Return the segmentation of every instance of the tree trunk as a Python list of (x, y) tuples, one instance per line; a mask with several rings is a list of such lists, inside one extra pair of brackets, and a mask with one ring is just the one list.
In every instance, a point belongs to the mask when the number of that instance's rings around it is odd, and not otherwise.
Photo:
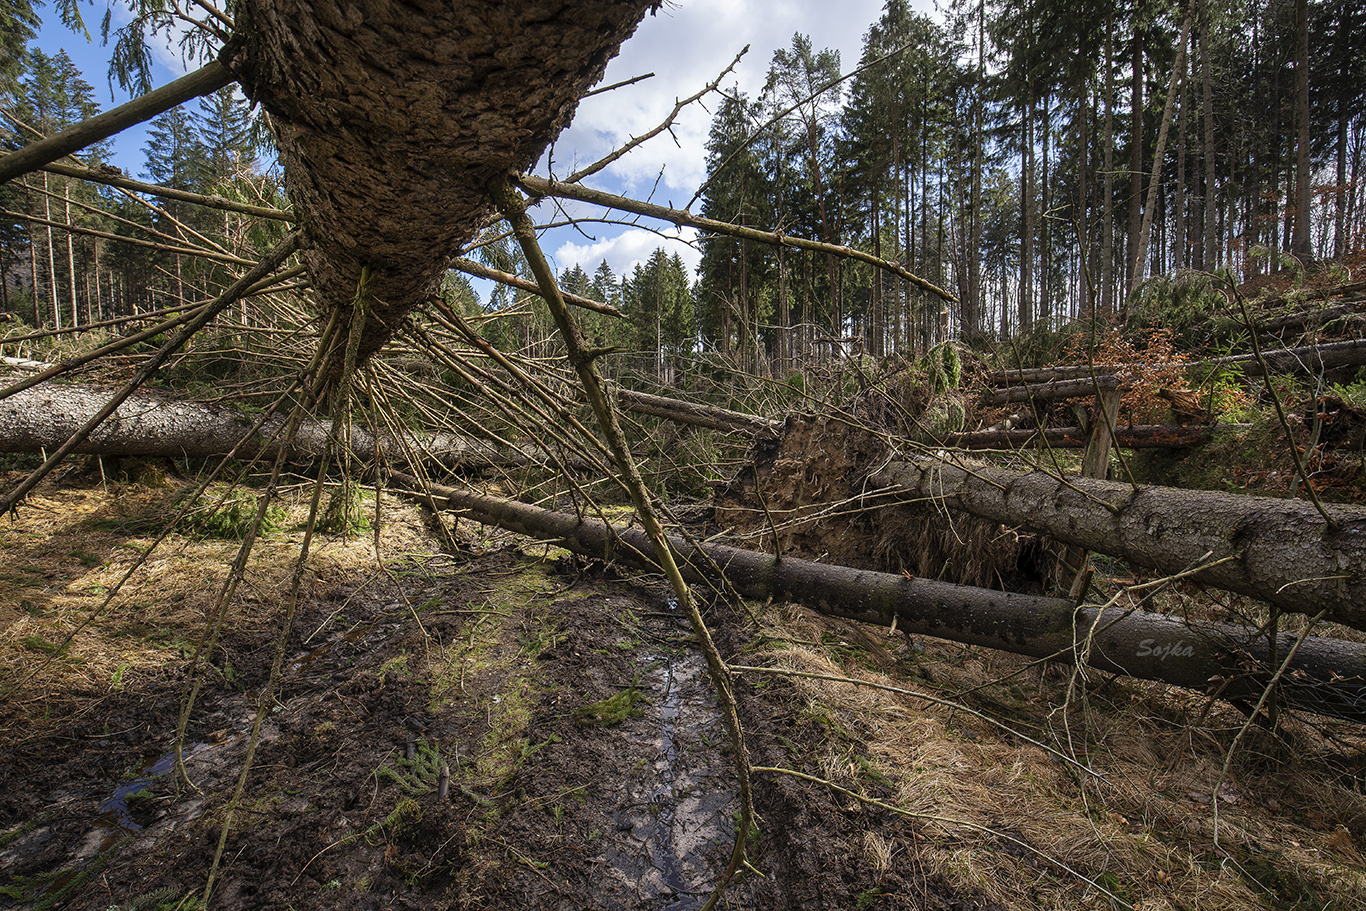
[(1128, 291), (1130, 296), (1148, 272), (1148, 250), (1150, 234), (1161, 186), (1161, 177), (1166, 145), (1176, 96), (1184, 72), (1186, 49), (1194, 13), (1194, 0), (1184, 20), (1163, 111), (1146, 200), (1143, 210), (1137, 245), (1133, 275)]
[(1101, 264), (1100, 314), (1108, 318), (1113, 313), (1114, 263), (1114, 160), (1113, 13), (1108, 13), (1106, 20), (1104, 115), (1102, 212)]
[(893, 461), (867, 478), (869, 489), (894, 490), (916, 499), (935, 497), (974, 515), (1034, 531), (1171, 575), (1214, 561), (1229, 560), (1196, 573), (1194, 581), (1261, 599), (1284, 610), (1313, 615), (1323, 611), (1326, 619), (1366, 630), (1366, 510), (1356, 506), (1326, 505), (1337, 527), (1331, 532), (1313, 505), (1304, 501), (1158, 487), (1137, 488), (1121, 483), (1079, 478), (1062, 479), (1044, 472), (1021, 472), (979, 464), (964, 469), (939, 460)]
[[(1125, 293), (1129, 293), (1136, 284), (1141, 265), (1138, 259), (1139, 238), (1142, 216), (1142, 196), (1144, 68), (1143, 39), (1136, 17), (1131, 47), (1132, 63), (1131, 77), (1130, 180), (1126, 252)], [(1119, 311), (1121, 321), (1127, 317), (1127, 298), (1120, 302)]]
[[(1256, 699), (1268, 680), (1272, 649), (1256, 631), (1230, 624), (1187, 622), (1148, 612), (1076, 606), (1067, 600), (1015, 594), (769, 555), (716, 544), (695, 545), (671, 536), (668, 543), (689, 582), (729, 587), (748, 598), (796, 602), (821, 613), (884, 627), (894, 623), (903, 631), (1063, 662), (1080, 661), (1099, 670), (1170, 683), (1241, 702)], [(402, 475), (391, 480), (466, 517), (557, 544), (575, 552), (654, 571), (653, 544), (641, 529), (617, 527), (516, 502), (436, 485), (425, 487)], [(1357, 721), (1366, 720), (1366, 646), (1341, 640), (1313, 638), (1303, 642), (1283, 682), (1282, 701), (1315, 712)], [(1295, 637), (1282, 633), (1276, 644), (1276, 655), (1288, 654)]]
[(1211, 271), (1217, 267), (1216, 236), (1214, 126), (1212, 80), (1210, 58), (1210, 16), (1207, 1), (1203, 6), (1200, 39), (1203, 123), (1204, 133), (1202, 146), (1204, 170), (1203, 214), (1202, 219), (1203, 232), (1197, 268)]
[(287, 192), (312, 247), (307, 256), (319, 298), (337, 308), (366, 307), (362, 361), (380, 348), (416, 304), (432, 291), (459, 245), (470, 238), (491, 210), (486, 190), (491, 179), (530, 167), (571, 118), (579, 98), (597, 79), (648, 8), (659, 7), (653, 0), (585, 0), (556, 4), (472, 0), (451, 4), (388, 4), (379, 11), (329, 0), (246, 0), (236, 6), (237, 34), (223, 55), (250, 98), (263, 104), (274, 121)]
[(1312, 202), (1310, 193), (1312, 170), (1310, 155), (1310, 108), (1308, 70), (1309, 66), (1309, 45), (1308, 0), (1295, 0), (1296, 45), (1295, 64), (1296, 77), (1295, 114), (1297, 137), (1295, 203), (1293, 208), (1294, 226), (1291, 252), (1303, 262), (1308, 264), (1313, 258), (1311, 227)]
[[(236, 408), (136, 394), (128, 398), (75, 452), (116, 457), (210, 458), (234, 453), (239, 458), (272, 458), (279, 452), (273, 440), (285, 423), (284, 415), (272, 416), (253, 434), (254, 419)], [(55, 450), (106, 404), (116, 390), (95, 387), (46, 383), (0, 399), (0, 452), (31, 453)], [(444, 434), (425, 439), (410, 438), (406, 443), (415, 452), (423, 452), (434, 463), (453, 470), (547, 463), (546, 454), (531, 445), (514, 452), (481, 441)], [(311, 462), (323, 456), (331, 433), (331, 422), (304, 421), (290, 450), (292, 457)], [(351, 448), (368, 462), (378, 450), (384, 459), (402, 463), (404, 447), (385, 434), (378, 441), (363, 429), (355, 426), (350, 431)]]
[[(965, 449), (1021, 449), (1038, 446), (1059, 449), (1081, 449), (1088, 444), (1088, 431), (1082, 427), (1050, 427), (1043, 429), (1011, 429), (987, 430), (947, 435), (934, 439), (935, 444), (946, 448)], [(1219, 431), (1233, 431), (1251, 425), (1222, 425), (1218, 428), (1197, 424), (1193, 425), (1119, 425), (1114, 427), (1114, 443), (1117, 447), (1131, 449), (1176, 449), (1201, 445), (1211, 442)]]

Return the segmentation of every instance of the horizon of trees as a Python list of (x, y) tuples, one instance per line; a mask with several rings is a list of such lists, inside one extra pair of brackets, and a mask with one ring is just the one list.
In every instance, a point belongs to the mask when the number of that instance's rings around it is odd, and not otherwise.
[[(959, 300), (951, 305), (881, 271), (826, 254), (703, 235), (698, 275), (661, 249), (620, 277), (603, 261), (592, 275), (575, 265), (560, 275), (567, 290), (618, 306), (627, 321), (591, 317), (587, 327), (634, 369), (671, 383), (689, 353), (708, 350), (753, 373), (781, 376), (804, 364), (837, 356), (911, 354), (946, 340), (1006, 339), (1073, 320), (1126, 318), (1133, 291), (1150, 275), (1228, 269), (1240, 280), (1275, 270), (1292, 254), (1302, 262), (1339, 258), (1366, 247), (1363, 147), (1366, 143), (1366, 13), (1350, 0), (1141, 0), (1137, 3), (955, 0), (936, 19), (914, 11), (907, 0), (889, 0), (867, 31), (858, 74), (843, 82), (840, 56), (799, 34), (773, 56), (765, 86), (754, 99), (730, 89), (713, 112), (701, 213), (710, 218), (865, 249), (950, 290)], [(63, 328), (200, 299), (225, 282), (233, 258), (246, 259), (283, 230), (281, 225), (183, 203), (146, 201), (96, 184), (42, 172), (0, 188), (0, 308), (36, 325)], [(157, 117), (145, 153), (145, 173), (158, 184), (280, 208), (286, 200), (269, 163), (269, 137), (232, 87)], [(27, 50), (0, 71), (0, 104), (7, 115), (0, 141), (12, 148), (97, 112), (92, 90), (66, 56)], [(484, 304), (462, 279), (457, 296), (498, 318), (488, 329), (504, 342), (541, 355), (551, 350), (549, 321), (538, 305), (497, 290)], [(516, 252), (496, 245), (479, 250), (489, 265), (518, 272)], [(38, 21), (16, 17), (4, 42), (24, 47)], [(218, 263), (183, 252), (191, 246), (214, 249)], [(97, 147), (84, 160), (99, 165)]]

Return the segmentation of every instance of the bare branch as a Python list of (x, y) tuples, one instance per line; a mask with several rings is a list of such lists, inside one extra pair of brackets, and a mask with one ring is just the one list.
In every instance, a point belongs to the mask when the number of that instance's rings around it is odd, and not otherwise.
[[(498, 282), (517, 289), (540, 295), (540, 287), (535, 283), (512, 274), (496, 270), (465, 258), (456, 258), (451, 261), (451, 267), (465, 274)], [(566, 292), (562, 292), (566, 302), (579, 307), (622, 319), (623, 314), (613, 306)]]
[(198, 70), (115, 108), (87, 119), (57, 134), (11, 153), (0, 158), (0, 185), (29, 171), (35, 170), (118, 133), (127, 128), (150, 119), (186, 101), (215, 91), (235, 81), (234, 75), (221, 63), (215, 60)]
[(92, 169), (59, 163), (51, 163), (40, 168), (52, 173), (116, 187), (125, 190), (193, 204), (213, 209), (234, 212), (240, 214), (274, 220), (291, 222), (296, 219), (292, 213), (273, 208), (242, 203), (216, 196), (204, 195), (134, 180), (124, 176), (115, 168)]
[(899, 265), (848, 246), (824, 243), (740, 226), (694, 215), (690, 212), (647, 203), (574, 184), (528, 175), (522, 175), (515, 179), (525, 191), (535, 196), (552, 196), (568, 198), (634, 213), (715, 234), (738, 237), (776, 246), (785, 246), (830, 254), (867, 263), (892, 273), (921, 289), (951, 303), (958, 303), (956, 297), (925, 279), (911, 273)]
[(724, 70), (714, 80), (701, 90), (688, 98), (677, 102), (667, 117), (656, 127), (638, 137), (634, 137), (624, 145), (598, 161), (570, 175), (565, 181), (572, 183), (598, 172), (623, 157), (635, 148), (671, 127), (678, 115), (685, 107), (717, 89), (718, 85), (725, 76), (732, 71), (749, 49), (747, 44)]

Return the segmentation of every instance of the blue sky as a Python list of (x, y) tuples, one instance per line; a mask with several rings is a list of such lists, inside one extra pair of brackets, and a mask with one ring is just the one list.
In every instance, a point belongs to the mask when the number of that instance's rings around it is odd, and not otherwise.
[[(115, 81), (111, 89), (108, 71), (113, 39), (112, 33), (110, 46), (101, 45), (100, 27), (106, 8), (104, 4), (84, 5), (81, 10), (90, 38), (66, 28), (61, 22), (53, 1), (38, 10), (45, 22), (33, 43), (50, 56), (64, 49), (93, 88), (96, 101), (103, 111), (128, 101), (129, 96)], [(115, 137), (111, 162), (132, 176), (145, 177), (143, 149), (147, 142), (145, 125), (139, 125)], [(160, 85), (179, 77), (195, 66), (186, 67), (181, 61), (178, 52), (160, 42), (153, 42), (153, 84)], [(115, 26), (128, 19), (127, 8), (115, 5), (113, 9)]]
[[(608, 68), (604, 85), (652, 72), (652, 79), (583, 101), (573, 123), (553, 146), (554, 171), (563, 175), (574, 165), (597, 160), (612, 148), (660, 123), (678, 98), (687, 97), (714, 79), (747, 43), (751, 49), (724, 84), (753, 96), (760, 91), (775, 49), (788, 47), (795, 32), (809, 35), (816, 50), (827, 46), (840, 51), (842, 69), (847, 72), (858, 64), (864, 34), (881, 13), (883, 0), (680, 0), (647, 17)], [(681, 206), (691, 198), (702, 178), (711, 113), (695, 105), (683, 114), (671, 135), (663, 134), (588, 181), (591, 185), (613, 192)], [(680, 254), (690, 269), (699, 261), (701, 252), (686, 243), (693, 233), (662, 225), (651, 226), (677, 239), (671, 241), (643, 228), (585, 225), (586, 235), (570, 228), (548, 231), (541, 241), (559, 269), (579, 264), (590, 274), (604, 258), (618, 275), (628, 273), (660, 246)], [(102, 109), (127, 99), (115, 86), (112, 102), (107, 75), (109, 48), (99, 45), (98, 29), (106, 4), (100, 0), (83, 10), (94, 42), (62, 28), (51, 3), (41, 12), (53, 21), (44, 27), (37, 43), (48, 54), (64, 48), (94, 87)], [(134, 175), (143, 175), (145, 130), (135, 128), (116, 140), (113, 163)], [(154, 45), (156, 85), (172, 80), (187, 71), (175, 49)], [(574, 205), (570, 212), (592, 218), (602, 213)], [(931, 0), (917, 0), (914, 6), (930, 12)], [(553, 217), (545, 206), (536, 216), (548, 221)]]

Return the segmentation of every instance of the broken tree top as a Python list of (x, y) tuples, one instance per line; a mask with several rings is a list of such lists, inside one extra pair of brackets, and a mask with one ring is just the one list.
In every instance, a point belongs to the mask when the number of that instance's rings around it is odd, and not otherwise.
[(489, 209), (485, 188), (494, 177), (529, 168), (570, 119), (581, 96), (601, 77), (608, 62), (654, 2), (650, 0), (575, 0), (556, 2), (482, 0), (345, 3), (337, 0), (245, 0), (236, 7), (237, 32), (223, 56), (251, 99), (261, 102), (275, 121), (287, 192), (309, 238), (308, 260), (321, 301), (336, 307), (355, 300), (363, 269), (370, 268), (366, 289), (371, 300), (361, 357), (377, 351), (408, 311), (434, 288), (455, 249), (473, 236)]

